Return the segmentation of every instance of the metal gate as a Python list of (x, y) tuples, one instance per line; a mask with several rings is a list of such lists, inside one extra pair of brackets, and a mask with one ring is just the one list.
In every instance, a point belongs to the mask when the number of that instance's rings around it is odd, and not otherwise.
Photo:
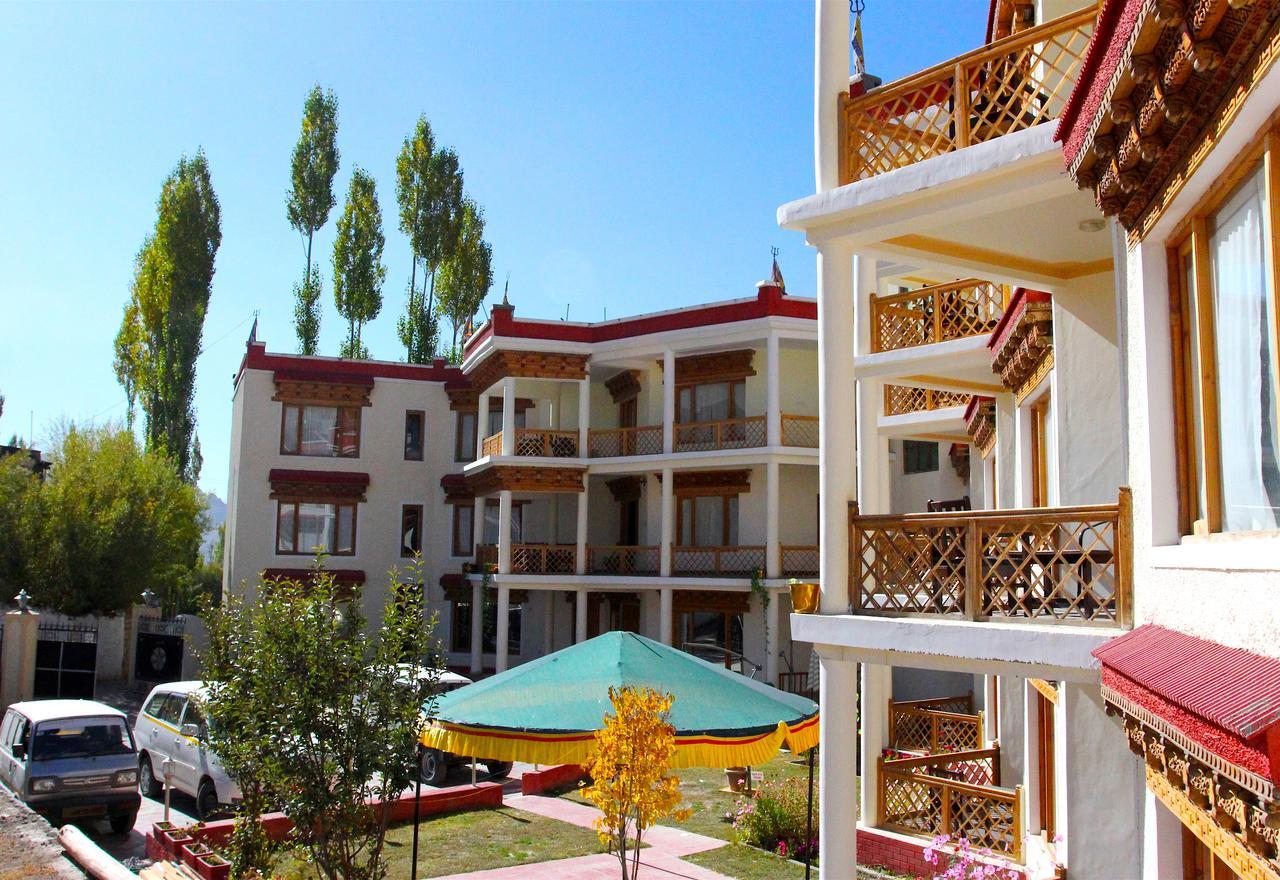
[(61, 623), (40, 623), (38, 629), (34, 685), (34, 697), (39, 698), (79, 698), (92, 699), (95, 694), (98, 633), (96, 625)]
[(168, 619), (143, 617), (138, 620), (135, 657), (135, 679), (160, 683), (181, 680), (184, 646), (184, 620), (180, 618)]

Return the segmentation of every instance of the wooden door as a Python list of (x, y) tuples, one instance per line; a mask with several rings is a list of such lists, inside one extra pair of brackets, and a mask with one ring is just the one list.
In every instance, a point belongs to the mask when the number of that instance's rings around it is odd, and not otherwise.
[(1049, 397), (1047, 393), (1031, 405), (1031, 412), (1032, 506), (1037, 507), (1048, 506), (1048, 471), (1047, 414), (1049, 403)]
[(1183, 876), (1184, 880), (1242, 880), (1238, 875), (1187, 827), (1182, 826), (1182, 836)]
[(620, 502), (619, 533), (618, 546), (631, 547), (638, 546), (639, 512), (639, 499), (631, 499)]
[(1056, 777), (1055, 704), (1038, 690), (1035, 691), (1039, 753), (1037, 772), (1041, 826), (1047, 839), (1052, 839), (1056, 833), (1056, 802), (1055, 781)]
[(637, 398), (633, 397), (618, 404), (618, 424), (619, 428), (633, 428), (637, 426)]

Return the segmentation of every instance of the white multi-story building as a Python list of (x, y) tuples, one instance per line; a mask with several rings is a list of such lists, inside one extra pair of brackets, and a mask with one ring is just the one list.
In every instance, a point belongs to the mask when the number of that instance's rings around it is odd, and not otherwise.
[[(819, 253), (821, 613), (792, 616), (792, 636), (815, 644), (822, 666), (822, 877), (852, 879), (857, 861), (923, 874), (920, 849), (935, 833), (967, 838), (1041, 877), (1063, 871), (1080, 878), (1277, 876), (1275, 787), (1280, 770), (1280, 614), (1276, 614), (1277, 374), (1271, 128), (1280, 93), (1272, 82), (1280, 4), (1263, 0), (991, 2), (987, 46), (868, 92), (850, 78), (848, 4), (818, 0), (815, 100), (816, 194), (780, 207), (780, 224), (803, 231)], [(970, 443), (968, 496), (913, 514), (895, 443), (910, 436)]]

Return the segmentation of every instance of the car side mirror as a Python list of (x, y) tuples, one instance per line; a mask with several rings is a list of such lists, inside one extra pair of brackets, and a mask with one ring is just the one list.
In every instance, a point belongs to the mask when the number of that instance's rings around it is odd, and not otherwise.
[(22, 760), (26, 760), (26, 745), (23, 743), (13, 743), (11, 750), (12, 755), (15, 759)]
[(180, 732), (181, 736), (197, 739), (201, 738), (201, 730), (199, 725), (194, 723), (187, 723), (182, 725)]

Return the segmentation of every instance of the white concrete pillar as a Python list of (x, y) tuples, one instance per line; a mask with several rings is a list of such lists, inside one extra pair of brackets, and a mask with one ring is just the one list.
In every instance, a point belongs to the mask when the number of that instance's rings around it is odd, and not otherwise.
[(588, 591), (580, 586), (576, 591), (575, 602), (575, 643), (580, 643), (587, 640), (588, 626)]
[(820, 835), (820, 880), (855, 880), (857, 873), (857, 853), (855, 827), (858, 813), (857, 758), (857, 666), (854, 662), (820, 657), (820, 740), (822, 745), (820, 757), (820, 813), (822, 826), (828, 831)]
[(854, 448), (855, 436), (854, 408), (847, 395), (853, 376), (853, 348), (854, 314), (852, 291), (852, 251), (843, 244), (828, 242), (818, 246), (818, 277), (820, 464), (820, 494), (822, 499), (819, 526), (820, 553), (821, 613), (842, 614), (848, 611), (848, 520), (847, 503), (855, 494)]
[(673, 588), (666, 587), (659, 590), (660, 597), (659, 626), (659, 640), (664, 644), (673, 645), (674, 614), (673, 609)]
[(1182, 847), (1182, 823), (1149, 789), (1144, 791), (1143, 809), (1142, 880), (1183, 880)]
[(501, 673), (508, 668), (509, 612), (510, 608), (510, 587), (500, 584), (497, 591), (495, 671)]
[(476, 442), (475, 459), (479, 460), (482, 456), (483, 444), (488, 435), (489, 429), (489, 420), (490, 398), (489, 393), (481, 393), (478, 397), (478, 405), (476, 420), (475, 438)]
[(781, 593), (771, 589), (768, 593), (769, 601), (764, 613), (766, 634), (765, 653), (765, 677), (767, 682), (772, 685), (777, 686), (778, 681), (779, 631), (779, 608), (781, 604)]
[(3, 621), (3, 653), (0, 662), (5, 672), (0, 682), (0, 711), (14, 703), (32, 699), (34, 694), (34, 679), (40, 614), (30, 610), (16, 610), (5, 613)]
[(513, 494), (511, 490), (501, 490), (499, 494), (499, 525), (498, 548), (498, 574), (510, 574), (512, 562), (512, 542), (511, 537)]
[(766, 466), (766, 577), (777, 578), (782, 576), (782, 569), (780, 539), (780, 465), (776, 459), (770, 458)]
[(483, 671), (483, 609), (484, 599), (482, 581), (477, 579), (472, 582), (470, 670), (473, 677), (480, 675)]
[(675, 375), (675, 356), (673, 351), (669, 350), (663, 352), (663, 452), (670, 455), (674, 449), (674, 433), (676, 394)]
[(1033, 439), (1031, 427), (1032, 413), (1029, 405), (1012, 409), (1015, 438), (1014, 480), (1015, 504), (1017, 508), (1028, 508), (1034, 506), (1033, 489)]
[(778, 335), (771, 333), (767, 338), (767, 361), (766, 410), (767, 446), (776, 447), (782, 445), (780, 386), (781, 377), (780, 348)]
[(589, 518), (588, 491), (585, 487), (581, 492), (577, 493), (577, 513), (575, 538), (576, 545), (575, 572), (580, 575), (587, 573), (587, 540), (589, 528)]
[(664, 468), (662, 472), (660, 572), (661, 577), (671, 577), (675, 522), (674, 474), (672, 468)]
[(862, 379), (857, 384), (858, 482), (857, 496), (860, 514), (886, 514), (892, 512), (891, 477), (891, 465), (889, 455), (889, 439), (880, 435), (878, 429), (878, 422), (883, 409), (884, 383), (877, 380)]
[(473, 555), (483, 542), (484, 538), (484, 531), (486, 500), (486, 496), (475, 496), (473, 503)]
[(506, 456), (511, 456), (515, 454), (516, 427), (515, 422), (515, 378), (508, 376), (502, 380), (502, 434), (501, 455)]
[(590, 381), (588, 377), (578, 381), (578, 455), (583, 458), (588, 457), (589, 428), (590, 424)]
[(867, 827), (875, 827), (879, 808), (878, 795), (877, 763), (883, 749), (889, 745), (888, 714), (888, 704), (892, 697), (892, 666), (863, 663), (861, 667), (861, 725), (862, 729), (861, 756), (863, 773), (860, 780), (862, 811), (862, 824)]
[(822, 192), (839, 186), (839, 152), (840, 120), (838, 112), (838, 96), (842, 90), (847, 90), (850, 72), (850, 19), (849, 4), (843, 0), (817, 0), (815, 22), (815, 59), (814, 128), (816, 192)]

